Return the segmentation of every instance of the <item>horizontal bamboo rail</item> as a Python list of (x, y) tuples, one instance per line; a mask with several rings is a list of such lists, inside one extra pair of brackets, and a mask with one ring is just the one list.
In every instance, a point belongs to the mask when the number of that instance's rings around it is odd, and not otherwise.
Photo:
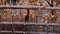
[(49, 25), (54, 26), (52, 25), (59, 26), (60, 26), (60, 24), (58, 23), (38, 23), (32, 22), (34, 23), (28, 22), (30, 23), (20, 22), (13, 22), (15, 23), (9, 22), (1, 22), (0, 24), (9, 25), (7, 24), (11, 24), (15, 25), (13, 24), (19, 25), (23, 24), (24, 25)]
[(60, 7), (50, 7), (38, 6), (21, 6), (13, 5), (15, 6), (10, 5), (12, 6), (8, 5), (0, 5), (0, 9), (36, 9), (40, 8), (49, 9), (53, 10), (54, 9), (59, 10), (60, 8)]

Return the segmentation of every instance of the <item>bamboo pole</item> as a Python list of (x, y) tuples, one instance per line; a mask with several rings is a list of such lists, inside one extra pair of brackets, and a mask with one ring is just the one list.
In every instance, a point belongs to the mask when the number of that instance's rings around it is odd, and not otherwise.
[(60, 7), (50, 7), (38, 6), (18, 6), (14, 5), (16, 6), (10, 6), (2, 5), (1, 4), (0, 9), (39, 9), (37, 8), (45, 9), (54, 10), (57, 9), (55, 10), (60, 10)]

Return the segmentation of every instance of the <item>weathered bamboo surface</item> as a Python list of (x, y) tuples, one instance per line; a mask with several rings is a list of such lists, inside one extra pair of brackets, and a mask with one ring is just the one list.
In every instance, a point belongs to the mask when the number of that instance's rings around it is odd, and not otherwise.
[(55, 9), (59, 10), (60, 8), (60, 7), (50, 7), (38, 6), (16, 6), (18, 5), (13, 6), (7, 5), (8, 6), (4, 5), (0, 5), (0, 9), (30, 9), (34, 8), (35, 9), (39, 8), (48, 9), (54, 9), (55, 11)]

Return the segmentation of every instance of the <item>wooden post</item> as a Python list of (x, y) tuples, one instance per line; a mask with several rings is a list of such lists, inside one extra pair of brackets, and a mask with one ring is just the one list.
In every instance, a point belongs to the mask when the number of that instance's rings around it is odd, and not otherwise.
[(25, 17), (25, 22), (29, 22), (29, 9), (27, 9), (27, 15)]
[(0, 23), (1, 21), (1, 8), (0, 10)]
[(47, 23), (46, 27), (47, 25), (47, 34), (48, 34), (49, 31), (48, 30), (49, 25)]

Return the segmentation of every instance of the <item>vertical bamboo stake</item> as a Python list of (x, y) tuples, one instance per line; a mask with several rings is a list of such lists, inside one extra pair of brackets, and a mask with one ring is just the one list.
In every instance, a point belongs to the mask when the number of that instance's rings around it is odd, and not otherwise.
[(6, 0), (1, 0), (3, 1), (3, 5), (6, 5), (6, 1), (5, 3)]
[(2, 4), (2, 0), (0, 0), (0, 6)]
[(6, 0), (6, 5), (9, 5), (8, 1)]
[(0, 10), (0, 23), (1, 21), (1, 8)]
[(29, 0), (24, 0), (24, 5), (27, 6), (29, 5)]

